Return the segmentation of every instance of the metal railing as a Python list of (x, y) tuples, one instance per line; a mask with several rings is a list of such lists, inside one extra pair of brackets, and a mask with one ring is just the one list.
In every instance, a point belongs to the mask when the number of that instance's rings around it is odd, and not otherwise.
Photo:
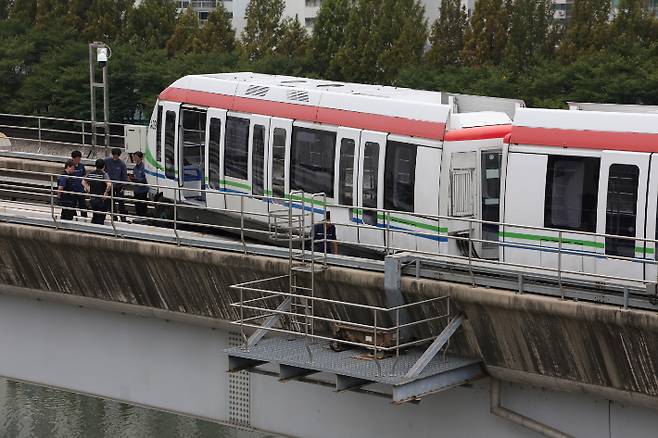
[[(263, 280), (257, 280), (230, 286), (239, 294), (239, 299), (231, 303), (239, 315), (238, 319), (230, 323), (240, 327), (240, 331), (246, 346), (247, 342), (246, 328), (302, 336), (309, 342), (313, 340), (329, 341), (339, 348), (343, 346), (356, 347), (371, 351), (375, 362), (387, 353), (395, 353), (396, 358), (407, 349), (429, 343), (434, 341), (446, 324), (451, 314), (450, 297), (444, 296), (423, 299), (397, 306), (385, 307), (321, 297), (292, 292), (279, 291), (260, 287), (270, 283), (287, 279), (288, 274)], [(342, 329), (362, 334), (363, 339), (339, 335)], [(256, 323), (276, 316), (279, 321), (278, 325), (267, 325)], [(286, 300), (299, 300), (304, 304), (296, 308), (286, 304)], [(409, 318), (401, 319), (401, 313), (405, 315), (414, 314), (419, 316), (414, 319)], [(317, 325), (323, 325), (323, 330), (314, 331), (308, 328)], [(313, 362), (312, 351), (308, 348), (309, 360)], [(297, 290), (310, 291), (310, 288), (297, 287)], [(409, 333), (413, 332), (415, 336), (403, 336), (404, 332)], [(348, 318), (338, 318), (333, 315), (346, 315)], [(435, 312), (425, 312), (430, 306)], [(392, 371), (397, 370), (394, 364)]]
[[(21, 115), (0, 113), (0, 133), (4, 134), (12, 144), (4, 149), (12, 150), (16, 147), (26, 144), (37, 146), (39, 153), (44, 145), (52, 145), (89, 147), (94, 146), (92, 122), (87, 120), (70, 119), (28, 115)], [(125, 148), (124, 124), (114, 123), (108, 123), (110, 129), (108, 133), (110, 147), (116, 147)], [(96, 125), (96, 146), (105, 146), (105, 129), (103, 125)]]
[[(411, 213), (358, 207), (357, 217), (362, 217), (364, 211), (371, 211), (379, 217), (377, 227), (355, 221), (334, 223), (339, 231), (376, 232), (379, 242), (350, 242), (338, 235), (339, 246), (355, 248), (360, 251), (369, 250), (380, 257), (386, 254), (408, 253), (427, 264), (439, 260), (464, 271), (473, 285), (477, 284), (477, 271), (512, 272), (519, 277), (519, 292), (525, 292), (522, 280), (536, 274), (553, 281), (562, 298), (572, 298), (569, 285), (585, 283), (605, 294), (608, 287), (622, 288), (624, 296), (624, 306), (629, 307), (629, 294), (656, 300), (656, 278), (639, 278), (629, 274), (631, 267), (640, 266), (643, 270), (656, 269), (658, 265), (654, 256), (658, 241), (653, 239), (563, 230), (466, 218)], [(150, 217), (151, 224), (171, 229), (177, 244), (182, 243), (179, 233), (183, 228), (200, 226), (208, 230), (235, 235), (240, 240), (244, 252), (248, 251), (248, 244), (257, 241), (282, 244), (271, 238), (273, 228), (286, 226), (281, 223), (274, 225), (277, 215), (294, 204), (296, 219), (287, 217), (289, 230), (298, 226), (297, 235), (311, 236), (321, 211), (342, 209), (351, 210), (356, 207), (321, 202), (319, 206), (310, 201), (309, 195), (292, 193), (284, 197), (262, 196), (205, 189), (152, 184), (146, 184), (152, 192), (164, 192), (171, 201), (153, 200), (142, 201), (152, 210), (158, 212), (157, 217)], [(32, 199), (15, 203), (17, 209), (28, 212), (38, 204), (49, 205), (52, 224), (58, 225), (62, 222), (57, 190), (55, 183), (59, 175), (47, 173), (12, 169), (0, 169), (0, 195), (7, 199)], [(633, 247), (639, 246), (643, 251), (640, 257), (627, 257), (605, 253), (604, 244), (606, 239), (633, 242)], [(115, 201), (136, 202), (132, 197), (111, 194), (109, 201), (110, 225), (117, 236), (121, 235), (116, 226), (117, 218), (137, 218), (135, 214), (115, 211)], [(607, 271), (568, 269), (567, 264), (574, 257), (581, 257), (584, 265), (605, 261), (625, 263)], [(516, 251), (516, 259), (523, 258), (523, 254), (534, 255), (548, 249), (554, 257), (553, 266), (510, 260), (509, 251)], [(218, 213), (219, 217), (239, 218), (239, 224), (226, 222), (220, 219), (202, 222), (188, 218), (195, 214), (180, 214), (201, 211)], [(474, 251), (477, 244), (496, 245), (500, 253), (506, 255), (501, 259), (483, 259)], [(554, 246), (546, 247), (504, 237), (509, 230), (519, 233), (533, 233), (537, 241), (543, 240)], [(586, 238), (593, 242), (600, 242), (598, 252), (583, 253), (570, 247), (575, 244), (577, 238)], [(475, 231), (483, 225), (494, 225), (503, 238), (497, 240), (483, 239)], [(185, 201), (184, 192), (191, 191), (203, 195), (212, 205), (208, 206)], [(460, 242), (466, 250), (461, 253), (440, 253), (438, 240), (447, 245)], [(420, 229), (404, 229), (397, 218), (402, 215), (405, 219), (433, 225)], [(464, 224), (458, 228), (468, 232), (454, 234), (439, 227), (438, 224)], [(437, 244), (431, 250), (418, 248), (416, 242), (428, 237)], [(306, 248), (302, 245), (291, 249), (291, 253), (303, 258)], [(27, 186), (16, 181), (22, 179), (46, 182), (41, 185)], [(407, 243), (394, 244), (400, 236), (411, 238)], [(128, 187), (142, 185), (123, 181), (115, 181)], [(331, 261), (326, 255), (327, 245), (325, 241), (323, 263)], [(311, 255), (315, 258), (315, 244), (311, 244)]]

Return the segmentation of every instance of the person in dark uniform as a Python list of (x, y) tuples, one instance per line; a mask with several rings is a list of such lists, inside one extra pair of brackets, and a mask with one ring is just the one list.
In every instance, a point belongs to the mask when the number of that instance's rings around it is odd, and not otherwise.
[(92, 195), (90, 202), (91, 207), (94, 211), (91, 223), (104, 225), (106, 214), (109, 208), (109, 196), (112, 186), (108, 174), (104, 171), (105, 161), (99, 158), (95, 163), (95, 170), (89, 173), (83, 181), (83, 186), (86, 191)]
[(75, 164), (73, 160), (69, 158), (64, 165), (64, 172), (59, 177), (57, 182), (58, 188), (59, 205), (62, 207), (61, 214), (61, 220), (72, 220), (75, 215), (76, 217), (76, 210), (72, 209), (76, 206), (76, 195), (73, 191), (73, 186), (74, 178), (71, 178), (75, 170)]
[(75, 170), (73, 175), (81, 178), (73, 178), (73, 191), (80, 194), (75, 196), (75, 204), (80, 211), (80, 216), (87, 217), (87, 206), (82, 181), (82, 177), (86, 176), (86, 170), (84, 164), (81, 163), (82, 157), (82, 152), (76, 150), (71, 153), (71, 157), (75, 164)]
[[(147, 204), (143, 201), (147, 200), (149, 188), (146, 186), (134, 185), (133, 190), (135, 201), (135, 211), (137, 216), (146, 216), (147, 210)], [(133, 154), (133, 160), (135, 164), (133, 169), (133, 173), (130, 178), (132, 182), (143, 184), (147, 183), (146, 175), (144, 167), (143, 154), (140, 150)]]
[[(314, 242), (314, 250), (317, 252), (325, 252), (325, 244), (331, 243), (326, 249), (327, 253), (338, 254), (338, 248), (335, 225), (331, 223), (330, 211), (325, 211), (325, 222), (315, 223), (313, 232)], [(326, 237), (326, 243), (325, 240), (325, 235)]]
[(121, 220), (126, 223), (127, 220), (126, 216), (127, 212), (124, 199), (124, 184), (120, 183), (123, 181), (128, 181), (127, 171), (127, 167), (124, 161), (120, 159), (121, 149), (117, 148), (113, 148), (111, 151), (112, 156), (105, 159), (105, 170), (109, 176), (110, 180), (115, 181), (112, 185), (112, 194), (115, 200), (115, 204), (114, 211), (121, 214)]

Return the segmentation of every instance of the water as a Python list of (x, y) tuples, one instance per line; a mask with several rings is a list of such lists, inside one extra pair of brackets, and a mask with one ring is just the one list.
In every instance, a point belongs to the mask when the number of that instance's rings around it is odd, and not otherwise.
[(157, 438), (273, 438), (273, 435), (250, 431), (245, 431), (214, 423), (96, 398), (43, 387), (0, 379), (0, 438)]

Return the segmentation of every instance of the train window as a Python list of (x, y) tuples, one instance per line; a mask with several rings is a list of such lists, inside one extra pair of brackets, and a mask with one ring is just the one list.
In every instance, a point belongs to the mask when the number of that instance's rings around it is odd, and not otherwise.
[(157, 117), (156, 126), (156, 160), (160, 163), (162, 159), (161, 155), (162, 151), (162, 140), (161, 136), (162, 132), (162, 119), (163, 107), (162, 105), (158, 105)]
[(341, 140), (339, 166), (339, 204), (351, 206), (353, 205), (353, 184), (354, 166), (355, 140), (345, 138)]
[[(482, 151), (481, 156), (481, 218), (486, 221), (496, 222), (500, 222), (500, 174), (502, 155), (501, 151)], [(483, 249), (488, 248), (498, 248), (494, 245), (490, 243), (498, 240), (499, 226), (494, 224), (482, 224), (482, 236), (485, 241), (482, 245)]]
[(175, 148), (176, 126), (176, 111), (166, 111), (165, 130), (165, 142), (164, 146), (165, 148), (164, 152), (165, 156), (165, 176), (169, 179), (175, 179), (176, 174), (175, 171)]
[(246, 119), (234, 117), (226, 117), (224, 165), (224, 172), (226, 176), (245, 180), (248, 179), (248, 150), (249, 130), (250, 120)]
[(417, 149), (416, 145), (392, 141), (388, 141), (385, 162), (384, 208), (387, 209), (405, 211), (410, 212), (414, 212), (414, 196), (415, 174)]
[(291, 174), (290, 179), (291, 189), (301, 190), (307, 193), (324, 193), (328, 197), (333, 197), (333, 190), (336, 134), (332, 132), (294, 127), (292, 136), (291, 157)]
[(594, 232), (596, 228), (598, 185), (600, 162), (600, 158), (561, 156), (548, 156), (547, 177), (545, 192), (545, 204), (544, 221), (546, 227), (590, 232)]
[[(606, 234), (632, 237), (636, 236), (636, 222), (639, 175), (639, 169), (636, 165), (612, 164), (609, 171), (606, 212)], [(606, 237), (605, 248), (605, 254), (627, 257), (635, 257), (635, 240)]]
[(220, 176), (220, 150), (221, 128), (221, 119), (215, 118), (210, 118), (210, 126), (208, 151), (209, 155), (208, 159), (209, 165), (209, 184), (210, 188), (217, 190), (221, 187), (219, 182)]
[[(179, 157), (179, 166), (182, 161), (182, 177), (181, 181), (195, 186), (198, 184), (202, 186), (204, 182), (205, 166), (205, 147), (206, 111), (202, 111), (194, 109), (184, 109), (181, 111), (182, 119), (182, 160)], [(199, 194), (194, 195), (199, 197)], [(179, 171), (179, 177), (181, 176)]]
[(285, 154), (286, 138), (287, 134), (285, 129), (281, 128), (275, 128), (273, 132), (272, 169), (272, 194), (276, 197), (283, 197), (285, 189)]
[(264, 195), (264, 164), (265, 128), (261, 125), (254, 125), (252, 140), (253, 140), (252, 159), (252, 184), (253, 194), (258, 195)]
[[(363, 176), (363, 207), (368, 208), (377, 208), (378, 200), (378, 179), (379, 157), (379, 144), (372, 142), (366, 142), (364, 149)], [(377, 225), (377, 210), (364, 210), (363, 215), (363, 222), (370, 225)]]

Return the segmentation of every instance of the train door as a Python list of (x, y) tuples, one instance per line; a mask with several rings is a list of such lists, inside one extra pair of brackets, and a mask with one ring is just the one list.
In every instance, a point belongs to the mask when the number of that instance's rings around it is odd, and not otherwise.
[[(173, 187), (177, 187), (177, 157), (176, 150), (178, 146), (179, 134), (179, 113), (180, 103), (162, 102), (164, 122), (162, 132), (162, 145), (163, 143), (161, 162), (164, 163), (164, 179), (160, 181), (163, 186)], [(166, 198), (173, 199), (176, 193), (173, 189), (162, 189), (163, 194)]]
[(267, 201), (264, 197), (268, 178), (267, 174), (269, 157), (268, 151), (266, 147), (269, 143), (270, 125), (270, 117), (254, 115), (251, 118), (250, 134), (249, 138), (251, 186), (251, 193), (259, 198), (245, 198), (245, 211), (251, 213), (250, 217), (256, 221), (266, 223), (268, 220), (268, 205)]
[[(495, 222), (500, 222), (501, 167), (502, 159), (502, 149), (481, 150), (479, 159), (480, 165), (480, 196), (479, 200), (480, 204), (480, 219), (484, 221)], [(498, 241), (499, 226), (494, 224), (489, 224), (481, 223), (478, 227), (480, 241), (476, 245), (476, 251), (482, 258), (491, 259), (497, 259), (499, 254)]]
[[(332, 221), (336, 226), (336, 232), (342, 242), (350, 242), (354, 243), (358, 242), (358, 232), (357, 228), (353, 226), (349, 226), (352, 222), (357, 220), (355, 207), (357, 180), (358, 148), (360, 143), (361, 131), (357, 129), (347, 128), (339, 128), (338, 130), (336, 151), (337, 155), (335, 162), (336, 169), (334, 173), (338, 176), (335, 181), (335, 193), (337, 193), (337, 204), (340, 206), (331, 208)], [(347, 226), (340, 224), (347, 224)]]
[[(647, 213), (645, 231), (645, 235), (647, 239), (651, 239), (658, 240), (658, 154), (651, 154), (651, 160), (649, 182), (647, 194)], [(657, 245), (653, 242), (647, 242), (645, 246), (645, 257), (654, 261), (645, 265), (645, 280), (652, 282), (658, 282), (658, 267), (655, 265), (658, 260)]]
[(206, 194), (206, 201), (208, 206), (212, 208), (225, 208), (225, 196), (219, 193), (222, 189), (222, 180), (223, 178), (221, 165), (223, 156), (223, 150), (222, 146), (224, 143), (226, 119), (226, 110), (213, 109), (209, 109), (207, 113), (206, 122), (206, 173), (206, 188), (211, 191)]
[[(289, 191), (289, 177), (288, 173), (290, 158), (290, 150), (292, 131), (292, 120), (288, 119), (274, 118), (270, 118), (270, 130), (267, 156), (270, 157), (266, 160), (267, 166), (266, 178), (267, 184), (266, 194), (275, 198), (284, 198)], [(281, 204), (283, 203), (280, 199), (272, 202)]]
[[(598, 198), (597, 233), (625, 237), (644, 238), (648, 178), (650, 154), (615, 151), (604, 151), (602, 155)], [(635, 279), (643, 279), (645, 250), (643, 241), (610, 237), (598, 237), (598, 243), (604, 246), (605, 255), (616, 258), (598, 258), (596, 262), (596, 274)]]
[(360, 244), (370, 245), (372, 249), (380, 249), (385, 246), (385, 236), (383, 216), (377, 209), (383, 209), (385, 147), (387, 134), (369, 131), (362, 131), (359, 151), (358, 200), (359, 209), (357, 222), (361, 224), (358, 234)]
[(223, 171), (222, 190), (227, 193), (226, 200), (226, 208), (238, 214), (241, 210), (241, 200), (239, 194), (251, 194), (251, 184), (250, 177), (251, 173), (250, 162), (250, 135), (251, 115), (241, 113), (227, 112), (226, 119), (226, 124), (223, 153)]
[(181, 200), (198, 204), (205, 205), (206, 201), (205, 193), (201, 189), (205, 188), (206, 172), (205, 160), (206, 152), (206, 109), (183, 106), (181, 109), (181, 114), (182, 120), (180, 125), (181, 131), (178, 152), (179, 150), (179, 187), (186, 189), (181, 191)]
[[(469, 236), (476, 238), (478, 225), (470, 220), (478, 216), (479, 203), (477, 202), (479, 198), (477, 165), (478, 151), (465, 151), (463, 152), (453, 152), (450, 157), (449, 178), (449, 205), (448, 214), (452, 219), (448, 221), (448, 233), (456, 238), (449, 242), (451, 253), (456, 253), (466, 257), (469, 253), (468, 240), (463, 240)], [(476, 255), (471, 251), (472, 256)], [(459, 220), (461, 218), (469, 220)]]

